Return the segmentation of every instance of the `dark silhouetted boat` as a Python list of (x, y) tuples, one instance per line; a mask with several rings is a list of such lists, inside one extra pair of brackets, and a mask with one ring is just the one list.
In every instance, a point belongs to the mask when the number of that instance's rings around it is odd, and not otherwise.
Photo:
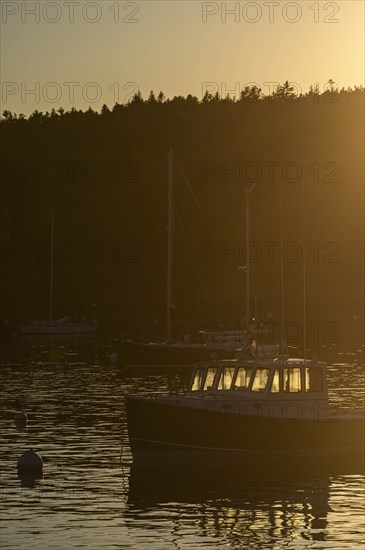
[[(328, 400), (326, 363), (306, 359), (306, 271), (305, 256), (303, 252), (303, 358), (291, 358), (283, 353), (285, 348), (284, 317), (284, 281), (283, 260), (281, 264), (282, 316), (282, 343), (279, 356), (266, 358), (257, 353), (257, 345), (252, 341), (252, 358), (247, 358), (247, 349), (241, 359), (197, 365), (194, 370), (188, 394), (184, 396), (150, 398), (126, 395), (127, 420), (130, 444), (133, 455), (145, 452), (176, 451), (211, 451), (255, 453), (280, 452), (308, 453), (322, 451), (364, 449), (364, 409), (331, 409)], [(305, 250), (305, 200), (303, 184), (303, 251)], [(283, 223), (281, 189), (280, 187), (280, 208), (281, 242), (283, 242)], [(247, 284), (248, 298), (245, 304), (249, 311), (249, 284)], [(249, 211), (245, 220), (249, 224)]]
[(74, 320), (72, 316), (65, 316), (64, 318), (57, 320), (51, 320), (35, 321), (29, 324), (19, 324), (18, 327), (20, 333), (24, 335), (37, 335), (41, 336), (62, 335), (79, 335), (96, 334), (98, 327), (97, 321), (93, 322)]
[[(71, 336), (78, 335), (97, 334), (98, 324), (96, 317), (91, 321), (78, 319), (76, 315), (69, 316), (59, 319), (53, 319), (54, 284), (54, 252), (55, 248), (54, 239), (54, 209), (51, 210), (51, 225), (50, 248), (51, 253), (50, 262), (50, 274), (49, 297), (49, 320), (37, 320), (30, 323), (19, 323), (17, 326), (17, 332), (23, 335), (40, 336), (70, 335)], [(93, 303), (93, 308), (97, 305)]]
[(329, 407), (325, 363), (307, 360), (281, 357), (274, 359), (257, 359), (215, 362), (195, 366), (188, 394), (184, 396), (173, 396), (153, 398), (125, 395), (130, 446), (134, 455), (141, 452), (196, 451), (202, 450), (230, 452), (294, 451), (302, 453), (308, 451), (364, 448), (364, 410), (339, 409), (333, 410)]
[[(214, 358), (221, 359), (229, 359), (237, 356), (237, 352), (247, 348), (250, 344), (245, 330), (238, 333), (234, 331), (200, 331), (202, 338), (202, 343), (192, 343), (188, 337), (182, 342), (173, 341), (172, 334), (172, 313), (174, 309), (173, 300), (173, 252), (174, 230), (174, 185), (173, 181), (174, 167), (174, 153), (170, 148), (168, 159), (168, 220), (167, 243), (167, 274), (166, 297), (166, 340), (162, 342), (135, 342), (121, 339), (115, 342), (114, 346), (117, 351), (121, 361), (125, 366), (134, 365), (176, 365), (189, 364)], [(247, 282), (249, 276), (247, 267)], [(247, 212), (249, 207), (247, 201)]]

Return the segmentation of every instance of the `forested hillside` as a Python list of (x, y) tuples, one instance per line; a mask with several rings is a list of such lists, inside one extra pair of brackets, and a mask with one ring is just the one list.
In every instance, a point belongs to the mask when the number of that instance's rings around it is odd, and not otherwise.
[(166, 284), (168, 149), (173, 148), (175, 155), (174, 315), (177, 336), (189, 326), (177, 321), (225, 321), (229, 327), (239, 322), (245, 312), (245, 272), (238, 267), (245, 264), (245, 190), (256, 181), (256, 186), (250, 195), (251, 215), (252, 308), (261, 320), (271, 311), (275, 320), (280, 318), (280, 185), (282, 190), (284, 251), (285, 306), (288, 320), (302, 320), (302, 225), (303, 185), (305, 198), (308, 325), (318, 324), (322, 337), (331, 331), (325, 323), (335, 323), (338, 339), (361, 338), (363, 328), (364, 244), (364, 90), (360, 88), (339, 91), (332, 89), (321, 95), (315, 89), (298, 98), (286, 83), (271, 97), (263, 97), (259, 89), (245, 89), (239, 101), (206, 95), (202, 101), (192, 96), (167, 99), (161, 94), (144, 99), (138, 93), (129, 104), (103, 108), (101, 113), (59, 110), (48, 113), (35, 112), (28, 118), (5, 111), (1, 119), (2, 151), (2, 263), (1, 267), (2, 319), (48, 318), (50, 225), (51, 209), (55, 208), (55, 315), (59, 317), (97, 303), (105, 324), (134, 322), (143, 334), (163, 334), (165, 327), (165, 288)]

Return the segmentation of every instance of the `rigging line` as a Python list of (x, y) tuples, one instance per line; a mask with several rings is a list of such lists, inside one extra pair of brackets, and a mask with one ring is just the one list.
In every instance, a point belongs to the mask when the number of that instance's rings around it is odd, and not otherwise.
[[(190, 191), (198, 209), (204, 222), (207, 226), (207, 221), (203, 211), (199, 202), (186, 175), (175, 152), (174, 154), (175, 160), (183, 176)], [(206, 285), (202, 281), (198, 274), (197, 276), (201, 284), (209, 293), (215, 300), (216, 304), (224, 315), (225, 314), (225, 310), (218, 302), (214, 297), (214, 296)], [(180, 219), (179, 221), (183, 236), (184, 234), (181, 224)], [(191, 254), (190, 250), (186, 242), (186, 245), (189, 250), (190, 254)]]
[(194, 200), (203, 220), (206, 225), (207, 222), (204, 213), (198, 200), (185, 173), (177, 156), (175, 152), (175, 158), (178, 166), (185, 180)]
[[(273, 300), (268, 297), (267, 292), (267, 286), (262, 284), (262, 279), (258, 270), (255, 264), (251, 264), (251, 269), (253, 276), (253, 280), (254, 296), (258, 296), (264, 306), (266, 313), (273, 310)], [(251, 220), (250, 221), (250, 235), (252, 235)]]
[(190, 258), (194, 273), (197, 279), (201, 284), (203, 286), (205, 285), (204, 284), (200, 277), (196, 267), (195, 264), (193, 256), (182, 225), (180, 217), (177, 211), (176, 210), (175, 214), (182, 236), (182, 237)]
[[(251, 263), (250, 270), (251, 268), (253, 283), (253, 287), (254, 303), (256, 303), (256, 298), (259, 297), (259, 301), (261, 299), (267, 312), (272, 310), (272, 303), (268, 300), (266, 292), (266, 288), (262, 283), (258, 270), (254, 264), (255, 263)], [(249, 233), (252, 238), (252, 222), (250, 218), (249, 223)], [(251, 242), (254, 242), (251, 237)]]
[[(266, 291), (267, 287), (268, 286), (264, 286), (258, 270), (254, 264), (251, 265), (251, 270), (253, 274), (254, 284), (254, 288), (255, 290), (254, 295), (258, 295), (262, 301), (266, 310), (266, 312), (273, 311), (274, 307), (274, 300), (269, 298)], [(252, 237), (252, 222), (250, 218), (249, 223), (249, 232)], [(257, 284), (257, 289), (255, 288)]]
[[(197, 282), (201, 282), (199, 275), (199, 274), (195, 265), (192, 253), (185, 235), (179, 215), (177, 211), (175, 211), (175, 215), (182, 235), (183, 241), (184, 243), (191, 261), (192, 266), (196, 281), (196, 290), (198, 294), (198, 298), (199, 296), (199, 288)], [(199, 310), (200, 308), (200, 302), (199, 305)]]
[(264, 286), (261, 279), (257, 269), (254, 268), (252, 271), (253, 271), (253, 275), (254, 283), (257, 287), (257, 292), (254, 293), (259, 297), (259, 298), (265, 309), (266, 313), (270, 311), (273, 311), (273, 302), (267, 296), (267, 286)]
[(226, 312), (219, 302), (218, 302), (216, 298), (211, 292), (208, 286), (204, 282), (201, 278), (197, 269), (195, 265), (191, 250), (187, 241), (178, 212), (176, 211), (175, 213), (179, 228), (180, 228), (184, 242), (190, 257), (192, 263), (193, 269), (197, 279), (201, 285), (202, 289), (206, 289), (214, 301), (216, 305), (224, 316)]

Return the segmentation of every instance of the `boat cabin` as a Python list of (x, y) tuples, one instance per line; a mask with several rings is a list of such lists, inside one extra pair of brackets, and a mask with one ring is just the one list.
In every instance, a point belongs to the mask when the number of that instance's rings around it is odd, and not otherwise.
[(202, 343), (210, 347), (215, 345), (220, 346), (224, 345), (228, 347), (230, 346), (236, 348), (242, 348), (243, 344), (245, 347), (248, 343), (246, 335), (241, 331), (234, 330), (230, 331), (226, 330), (200, 330), (199, 333)]
[(272, 360), (233, 362), (223, 362), (196, 366), (193, 373), (189, 389), (189, 395), (202, 397), (206, 395), (229, 398), (272, 399), (327, 399), (326, 364), (302, 359), (279, 358)]
[(252, 330), (248, 332), (239, 330), (229, 331), (199, 330), (199, 334), (201, 335), (203, 344), (210, 348), (219, 347), (223, 346), (228, 349), (235, 349), (240, 350), (240, 356), (248, 358), (252, 357), (258, 359), (272, 359), (278, 357), (280, 353), (280, 345), (271, 341), (272, 333), (261, 329), (260, 332)]

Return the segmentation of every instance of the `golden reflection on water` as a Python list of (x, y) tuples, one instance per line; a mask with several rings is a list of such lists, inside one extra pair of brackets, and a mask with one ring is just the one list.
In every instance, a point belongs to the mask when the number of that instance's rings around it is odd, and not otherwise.
[[(166, 550), (180, 548), (306, 548), (361, 549), (364, 538), (364, 474), (348, 460), (334, 466), (333, 460), (310, 467), (308, 463), (278, 469), (270, 459), (257, 464), (223, 463), (205, 459), (202, 464), (185, 460), (181, 463), (132, 463), (127, 437), (124, 432), (123, 463), (119, 463), (124, 417), (123, 395), (124, 391), (147, 394), (184, 392), (188, 377), (185, 371), (147, 372), (123, 371), (96, 356), (91, 358), (80, 355), (77, 361), (56, 369), (55, 364), (40, 361), (5, 363), (1, 366), (2, 397), (1, 418), (2, 462), (1, 496), (3, 511), (2, 543), (4, 548), (48, 548), (52, 549), (77, 548), (160, 548)], [(363, 368), (341, 367), (330, 372), (330, 394), (333, 401), (362, 399)], [(31, 445), (44, 457), (44, 478), (31, 484), (22, 484), (16, 473), (16, 459)], [(26, 430), (18, 431), (14, 423), (15, 410), (25, 410), (30, 418)]]

